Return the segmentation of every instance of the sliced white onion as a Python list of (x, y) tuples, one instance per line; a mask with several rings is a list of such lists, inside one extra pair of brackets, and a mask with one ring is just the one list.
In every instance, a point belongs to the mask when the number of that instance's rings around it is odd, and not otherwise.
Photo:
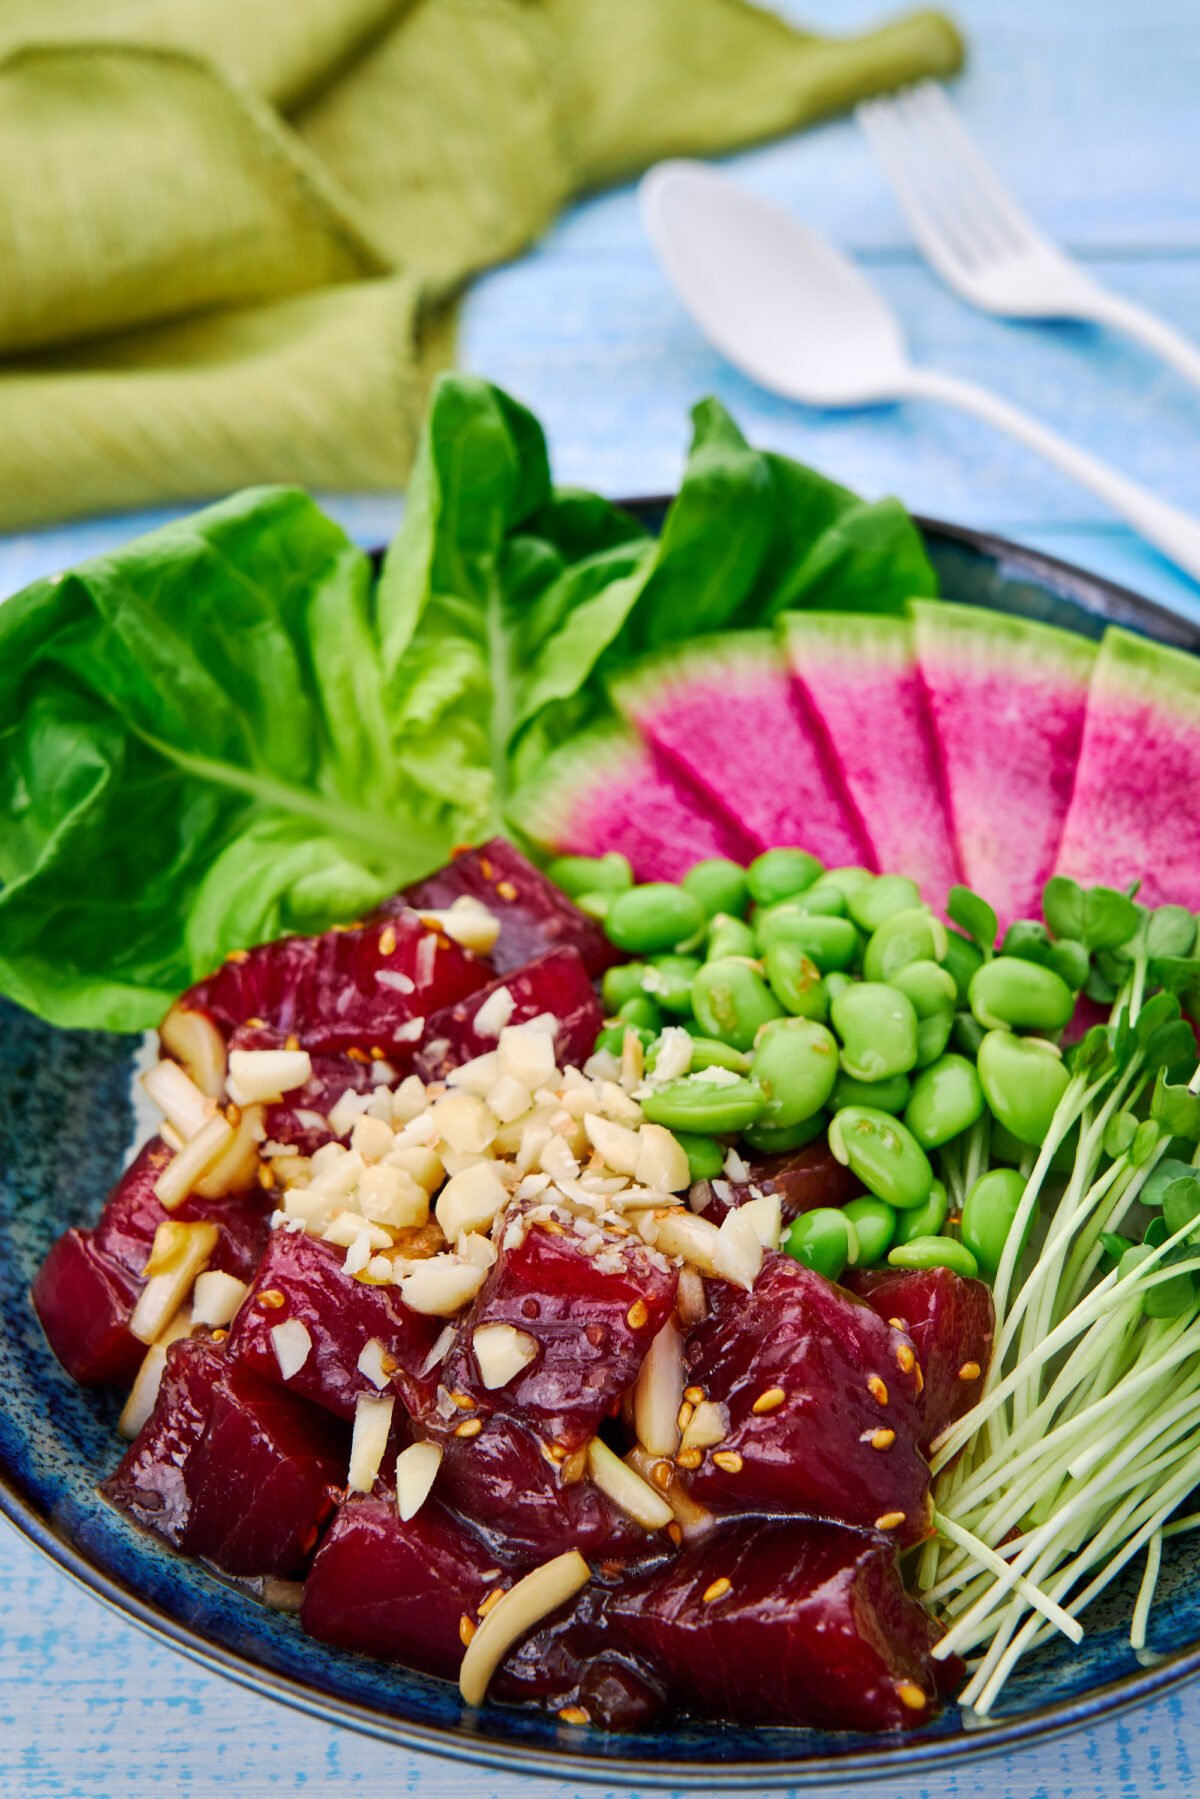
[(402, 1522), (406, 1522), (418, 1512), (431, 1491), (443, 1457), (441, 1448), (430, 1442), (419, 1442), (409, 1446), (398, 1454), (396, 1466), (396, 1495), (398, 1512)]
[(538, 1339), (504, 1322), (479, 1326), (472, 1335), (472, 1347), (484, 1386), (491, 1390), (505, 1386), (533, 1362), (539, 1352)]
[(264, 1050), (232, 1050), (229, 1056), (229, 1074), (240, 1095), (240, 1103), (271, 1102), (280, 1100), (284, 1094), (304, 1086), (312, 1076), (311, 1056), (307, 1050), (268, 1049)]
[(483, 1619), (468, 1645), (460, 1669), (460, 1690), (466, 1703), (475, 1707), (483, 1703), (491, 1678), (515, 1642), (582, 1589), (590, 1578), (589, 1566), (577, 1550), (572, 1549), (531, 1571), (508, 1590)]
[(154, 1192), (161, 1205), (169, 1212), (181, 1205), (218, 1163), (234, 1141), (235, 1129), (220, 1113), (214, 1113), (196, 1134), (185, 1141), (183, 1146), (166, 1165), (155, 1183)]
[(194, 1285), (192, 1312), (194, 1322), (216, 1328), (222, 1328), (230, 1323), (238, 1310), (248, 1290), (247, 1283), (224, 1271), (208, 1270), (198, 1276)]
[(130, 1441), (139, 1434), (154, 1410), (167, 1360), (167, 1349), (172, 1342), (189, 1333), (193, 1320), (185, 1306), (179, 1311), (158, 1340), (147, 1349), (118, 1421), (118, 1432)]
[(176, 1062), (163, 1059), (142, 1077), (142, 1087), (185, 1142), (195, 1136), (214, 1115), (215, 1104)]
[(273, 1327), (269, 1334), (283, 1380), (288, 1381), (303, 1368), (312, 1350), (312, 1339), (307, 1327), (298, 1319), (288, 1319)]
[(155, 1255), (161, 1233), (172, 1233), (162, 1241), (171, 1247), (158, 1256), (157, 1269), (148, 1279), (130, 1319), (129, 1330), (138, 1340), (149, 1344), (158, 1339), (175, 1317), (190, 1292), (197, 1276), (204, 1268), (216, 1245), (219, 1233), (216, 1225), (210, 1222), (181, 1223), (173, 1220), (159, 1226), (148, 1266), (155, 1265)]
[(673, 1520), (674, 1514), (666, 1499), (598, 1438), (594, 1436), (588, 1444), (588, 1468), (594, 1482), (618, 1507), (646, 1530), (662, 1529)]
[(374, 1486), (388, 1442), (395, 1402), (394, 1397), (361, 1394), (357, 1396), (347, 1484), (350, 1491), (369, 1493)]
[(180, 1063), (187, 1074), (203, 1094), (214, 1101), (220, 1098), (225, 1086), (227, 1063), (225, 1043), (216, 1025), (204, 1014), (190, 1010), (177, 1001), (167, 1014), (159, 1028), (159, 1034), (163, 1047)]
[(242, 1110), (232, 1141), (218, 1160), (196, 1185), (195, 1192), (205, 1198), (219, 1198), (231, 1193), (248, 1191), (255, 1184), (259, 1162), (259, 1147), (265, 1136), (261, 1106), (251, 1105)]
[(634, 1422), (638, 1440), (651, 1453), (660, 1457), (673, 1457), (679, 1442), (678, 1416), (684, 1385), (683, 1344), (681, 1334), (673, 1318), (669, 1318), (653, 1340), (638, 1375), (633, 1394)]

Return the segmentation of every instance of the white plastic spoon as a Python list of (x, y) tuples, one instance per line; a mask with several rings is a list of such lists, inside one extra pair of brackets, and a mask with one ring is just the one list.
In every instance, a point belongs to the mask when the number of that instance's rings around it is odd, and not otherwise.
[(784, 211), (705, 164), (677, 161), (657, 165), (642, 181), (641, 198), (646, 231), (672, 285), (707, 337), (738, 368), (765, 387), (804, 404), (826, 408), (859, 407), (921, 397), (946, 401), (1008, 432), (1093, 491), (1166, 556), (1200, 581), (1200, 520), (1163, 501), (988, 390), (957, 377), (917, 367), (910, 361), (898, 320), (873, 286), (841, 253)]

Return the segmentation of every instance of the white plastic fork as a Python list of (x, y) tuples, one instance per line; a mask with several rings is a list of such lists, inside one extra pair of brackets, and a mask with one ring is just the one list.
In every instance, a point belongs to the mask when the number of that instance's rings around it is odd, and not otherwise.
[(1018, 207), (976, 147), (941, 86), (926, 81), (891, 97), (862, 104), (856, 114), (924, 254), (950, 287), (975, 306), (1006, 317), (1085, 320), (1126, 331), (1200, 387), (1200, 350), (1149, 310), (1105, 288), (1044, 236)]

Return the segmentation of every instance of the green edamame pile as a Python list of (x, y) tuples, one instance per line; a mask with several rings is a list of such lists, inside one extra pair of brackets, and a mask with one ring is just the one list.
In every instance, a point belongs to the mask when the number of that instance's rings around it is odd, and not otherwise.
[[(787, 1251), (835, 1280), (848, 1265), (947, 1269), (993, 1281), (1029, 1240), (1036, 1219), (1026, 1206), (1018, 1244), (1009, 1244), (1026, 1186), (1051, 1135), (1059, 1168), (1070, 1165), (1071, 1141), (1055, 1125), (1084, 1071), (1122, 1050), (1120, 1021), (1067, 1044), (1080, 995), (1112, 1004), (1135, 965), (1143, 969), (1139, 1053), (1152, 1061), (1136, 1097), (1119, 1113), (1145, 1159), (1170, 1131), (1154, 1114), (1149, 1087), (1169, 1091), (1176, 1066), (1195, 1062), (1194, 1043), (1174, 991), (1200, 994), (1196, 919), (1176, 906), (1149, 911), (1125, 893), (1054, 879), (1046, 887), (1043, 921), (1018, 921), (1000, 938), (995, 914), (985, 899), (964, 886), (951, 889), (941, 916), (905, 874), (826, 867), (801, 848), (776, 848), (743, 868), (725, 859), (700, 860), (679, 882), (638, 884), (622, 856), (563, 858), (548, 871), (630, 959), (608, 970), (601, 985), (607, 1020), (596, 1046), (621, 1055), (630, 1031), (642, 1046), (649, 1081), (641, 1099), (646, 1118), (681, 1133), (694, 1179), (713, 1178), (729, 1145), (757, 1154), (793, 1150), (821, 1136), (862, 1187), (862, 1197), (841, 1209), (822, 1208), (796, 1218), (783, 1240)], [(692, 1038), (688, 1071), (664, 1080), (653, 1076), (669, 1028), (678, 1067), (680, 1027)], [(1125, 1257), (1136, 1240), (1096, 1232), (1088, 1251)], [(1166, 989), (1144, 1003), (1152, 980)]]

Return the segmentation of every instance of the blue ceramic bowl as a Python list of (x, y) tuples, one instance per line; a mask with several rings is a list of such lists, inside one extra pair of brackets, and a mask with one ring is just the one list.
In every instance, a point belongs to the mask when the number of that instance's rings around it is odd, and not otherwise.
[[(140, 1534), (99, 1500), (94, 1485), (119, 1458), (114, 1398), (79, 1391), (54, 1362), (29, 1304), (29, 1283), (54, 1237), (68, 1225), (92, 1222), (119, 1169), (132, 1132), (130, 1039), (56, 1031), (5, 1005), (0, 1012), (0, 1387), (0, 1506), (9, 1519), (67, 1573), (141, 1625), (207, 1666), (306, 1711), (392, 1741), (474, 1762), (616, 1784), (757, 1788), (848, 1781), (948, 1764), (1079, 1725), (1162, 1692), (1200, 1671), (1200, 1544), (1185, 1536), (1168, 1544), (1150, 1629), (1155, 1654), (1135, 1658), (1126, 1639), (1135, 1574), (1087, 1614), (1087, 1635), (1077, 1649), (1060, 1640), (1031, 1656), (1005, 1690), (1003, 1708), (986, 1727), (968, 1730), (953, 1707), (930, 1729), (902, 1740), (687, 1723), (659, 1732), (612, 1738), (563, 1725), (555, 1716), (497, 1707), (468, 1711), (454, 1686), (416, 1673), (331, 1650), (304, 1638), (295, 1619), (270, 1612), (245, 1593)], [(948, 595), (1097, 634), (1113, 620), (1195, 651), (1200, 632), (1161, 608), (1077, 570), (994, 539), (927, 522), (922, 525)], [(639, 509), (652, 524), (662, 506), (646, 502)]]

